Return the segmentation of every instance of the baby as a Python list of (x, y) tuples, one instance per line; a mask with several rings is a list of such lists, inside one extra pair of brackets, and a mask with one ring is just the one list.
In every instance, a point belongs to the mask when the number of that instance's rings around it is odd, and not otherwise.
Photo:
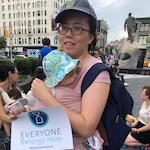
[[(50, 89), (53, 95), (55, 96), (55, 86), (60, 85), (64, 85), (66, 86), (74, 82), (77, 76), (78, 71), (78, 67), (77, 66), (79, 62), (79, 60), (78, 59), (74, 59), (71, 57), (66, 53), (62, 51), (58, 50), (53, 50), (44, 57), (42, 62), (43, 74), (44, 72), (46, 79), (45, 77), (44, 81)], [(33, 110), (42, 108), (47, 107), (39, 101), (33, 96), (32, 95), (31, 91), (30, 91), (27, 93), (28, 101), (32, 101), (32, 104), (34, 101), (35, 105), (32, 108)]]

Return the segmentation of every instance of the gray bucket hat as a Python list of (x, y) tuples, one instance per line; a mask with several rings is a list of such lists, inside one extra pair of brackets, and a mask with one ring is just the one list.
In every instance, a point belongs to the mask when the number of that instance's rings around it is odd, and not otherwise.
[(61, 9), (59, 13), (57, 15), (55, 19), (56, 24), (57, 23), (61, 22), (64, 17), (68, 12), (73, 11), (77, 11), (82, 12), (90, 16), (96, 21), (97, 19), (94, 9), (93, 9), (88, 1), (89, 0), (70, 0), (72, 1), (67, 1)]

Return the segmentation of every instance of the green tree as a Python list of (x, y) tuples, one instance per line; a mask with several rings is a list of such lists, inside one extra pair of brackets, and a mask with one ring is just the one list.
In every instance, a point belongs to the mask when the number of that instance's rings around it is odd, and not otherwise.
[(0, 49), (7, 47), (6, 46), (6, 41), (4, 37), (0, 36)]

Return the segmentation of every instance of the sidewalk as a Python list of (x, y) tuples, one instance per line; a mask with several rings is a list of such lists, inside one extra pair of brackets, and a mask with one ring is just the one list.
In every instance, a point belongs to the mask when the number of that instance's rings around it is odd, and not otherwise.
[(150, 75), (146, 75), (132, 74), (123, 74), (125, 79), (131, 79), (144, 78), (150, 78)]

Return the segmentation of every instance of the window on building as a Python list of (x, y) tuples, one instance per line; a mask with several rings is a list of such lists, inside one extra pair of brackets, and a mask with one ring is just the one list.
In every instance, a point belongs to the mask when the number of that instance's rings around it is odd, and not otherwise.
[(22, 39), (22, 44), (24, 44), (24, 39)]
[(33, 10), (33, 18), (35, 16), (35, 12)]
[(150, 31), (150, 24), (141, 24), (140, 27), (140, 31), (146, 31), (144, 32)]
[(37, 16), (40, 16), (40, 11), (37, 11)]
[(5, 11), (5, 6), (2, 6), (2, 11)]
[(54, 39), (54, 45), (57, 45), (58, 38), (57, 35)]
[(11, 14), (9, 12), (8, 17), (10, 20), (11, 18)]
[(20, 43), (21, 45), (21, 41), (22, 41), (20, 37), (18, 40), (19, 45)]
[(30, 45), (31, 43), (32, 45), (32, 40), (30, 36), (28, 40)]
[(41, 7), (43, 7), (43, 1), (41, 1)]
[(20, 18), (21, 14), (20, 16), (20, 12), (17, 13), (17, 18)]
[(30, 8), (31, 6), (31, 4), (29, 3), (27, 3), (27, 8)]
[(150, 24), (145, 24), (145, 29), (146, 33), (148, 31), (150, 31)]
[(34, 37), (33, 42), (35, 45), (36, 43), (36, 39)]
[(45, 18), (45, 24), (47, 24), (47, 20)]
[(146, 45), (146, 43), (147, 45), (146, 40), (148, 36), (139, 36), (139, 43), (142, 45)]
[(39, 36), (38, 38), (38, 44), (42, 43), (41, 42), (41, 38)]
[(48, 2), (44, 1), (44, 7), (46, 7), (47, 3)]
[(6, 17), (6, 15), (4, 14), (2, 16), (4, 20)]
[(25, 37), (25, 44), (27, 44), (27, 39)]
[(15, 5), (13, 5), (13, 10), (15, 10)]
[(31, 24), (31, 20), (28, 21), (28, 25), (30, 28)]
[(31, 28), (28, 29), (28, 34), (31, 34)]
[(11, 5), (8, 5), (8, 10), (11, 10)]
[(40, 8), (40, 1), (37, 1), (37, 8)]
[(37, 22), (38, 25), (40, 25), (40, 19), (38, 19)]
[(31, 17), (31, 12), (28, 12), (28, 17)]
[(3, 22), (3, 27), (6, 27), (6, 22)]
[(45, 28), (45, 33), (47, 33), (47, 28)]
[(18, 34), (21, 34), (21, 29), (18, 29)]
[(38, 33), (40, 33), (40, 28), (38, 28)]
[(33, 33), (35, 34), (36, 33), (36, 29), (33, 29)]
[(35, 8), (35, 3), (33, 1), (32, 6), (32, 8)]
[(47, 15), (47, 11), (45, 9), (45, 17)]
[(33, 20), (33, 25), (35, 25), (35, 20)]
[(15, 13), (13, 13), (13, 17), (15, 20)]
[(9, 22), (9, 27), (12, 27), (12, 22)]

